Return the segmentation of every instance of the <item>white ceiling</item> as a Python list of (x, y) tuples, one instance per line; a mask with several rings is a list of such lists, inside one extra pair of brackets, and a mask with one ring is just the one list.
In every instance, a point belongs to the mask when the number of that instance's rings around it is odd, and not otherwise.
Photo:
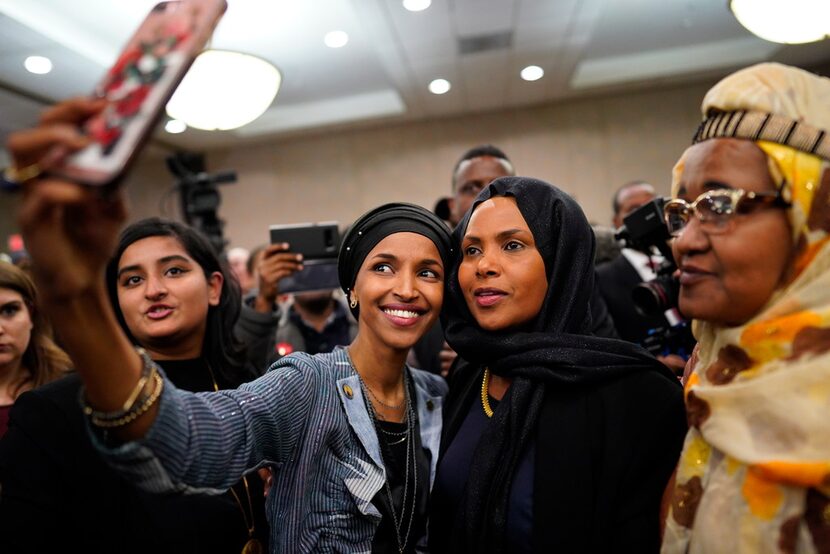
[[(435, 0), (425, 12), (406, 12), (400, 0), (228, 0), (229, 7), (213, 38), (212, 47), (248, 52), (269, 60), (283, 72), (283, 85), (273, 105), (261, 118), (238, 130), (221, 132), (188, 131), (178, 136), (159, 130), (155, 137), (166, 144), (193, 149), (216, 147), (326, 127), (364, 125), (368, 122), (422, 119), (540, 103), (577, 96), (685, 80), (716, 77), (738, 67), (765, 60), (779, 60), (803, 66), (830, 63), (830, 43), (785, 47), (757, 39), (741, 27), (727, 9), (727, 0)], [(0, 0), (0, 136), (34, 121), (43, 102), (88, 93), (155, 0)], [(459, 40), (506, 33), (512, 38), (506, 47), (470, 54), (459, 54)], [(47, 75), (33, 75), (23, 68), (24, 57), (36, 54), (51, 57), (55, 69)], [(345, 47), (332, 50), (323, 44), (323, 35), (332, 30), (345, 30), (351, 39)], [(540, 65), (547, 72), (541, 80), (527, 83), (519, 78), (519, 71), (528, 64)], [(428, 93), (427, 83), (441, 76), (453, 84), (449, 93), (439, 96)]]

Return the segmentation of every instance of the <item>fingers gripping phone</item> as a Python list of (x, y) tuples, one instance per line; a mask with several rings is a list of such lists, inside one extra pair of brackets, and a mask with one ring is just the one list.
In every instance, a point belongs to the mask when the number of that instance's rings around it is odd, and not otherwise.
[(337, 268), (337, 259), (340, 243), (338, 223), (332, 222), (291, 225), (273, 225), (269, 227), (271, 244), (288, 243), (290, 251), (303, 254), (303, 269), (296, 273), (280, 280), (278, 285), (281, 293), (297, 293), (339, 289), (339, 280)]
[(311, 223), (291, 225), (273, 225), (269, 227), (271, 244), (288, 243), (290, 252), (299, 253), (303, 255), (304, 264), (308, 265), (336, 259), (339, 251), (340, 240), (337, 222), (325, 222), (321, 223)]
[(89, 146), (65, 158), (59, 166), (50, 169), (51, 173), (88, 185), (102, 186), (113, 184), (121, 178), (152, 131), (165, 106), (197, 55), (201, 52), (227, 7), (226, 0), (175, 0), (157, 3), (128, 42), (116, 61), (96, 87), (95, 96), (107, 98), (108, 104), (102, 111), (85, 122), (83, 131), (94, 141)]

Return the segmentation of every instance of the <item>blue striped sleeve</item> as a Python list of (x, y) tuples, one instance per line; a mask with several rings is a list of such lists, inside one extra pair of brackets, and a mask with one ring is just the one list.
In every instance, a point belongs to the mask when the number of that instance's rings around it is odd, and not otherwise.
[(306, 355), (292, 355), (277, 362), (267, 374), (234, 390), (203, 393), (194, 393), (177, 389), (166, 379), (156, 419), (144, 439), (110, 447), (93, 435), (93, 441), (110, 464), (139, 487), (152, 492), (222, 492), (239, 480), (243, 474), (265, 463), (281, 463), (290, 460), (302, 437), (315, 399), (319, 378), (312, 359)]

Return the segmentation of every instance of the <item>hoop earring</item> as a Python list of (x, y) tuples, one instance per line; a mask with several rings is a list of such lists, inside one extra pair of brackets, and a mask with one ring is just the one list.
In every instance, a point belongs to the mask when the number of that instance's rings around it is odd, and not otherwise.
[(352, 309), (353, 309), (357, 308), (358, 304), (357, 298), (352, 294), (350, 296), (350, 300), (349, 304)]

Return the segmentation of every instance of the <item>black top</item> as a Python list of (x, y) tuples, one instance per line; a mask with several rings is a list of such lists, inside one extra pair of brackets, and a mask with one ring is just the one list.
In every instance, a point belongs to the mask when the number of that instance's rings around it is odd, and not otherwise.
[[(460, 505), (476, 446), (485, 435), (491, 422), (485, 413), (481, 401), (473, 401), (463, 422), (454, 439), (441, 459), (433, 489), (446, 503), (450, 512), (455, 513)], [(533, 518), (533, 488), (535, 441), (522, 456), (513, 479), (509, 497), (506, 530), (506, 547), (508, 552), (519, 554), (531, 554), (533, 551), (531, 542)], [(494, 412), (498, 410), (499, 401), (489, 396), (490, 405)]]
[(340, 302), (335, 301), (332, 314), (321, 332), (307, 324), (292, 305), (289, 309), (288, 318), (298, 329), (305, 343), (305, 352), (311, 355), (331, 352), (336, 346), (349, 344), (351, 340), (350, 331), (351, 325), (344, 307)]
[[(80, 379), (75, 374), (21, 395), (13, 407), (8, 432), (0, 444), (0, 480), (3, 484), (0, 505), (0, 553), (80, 551), (90, 553), (239, 553), (248, 539), (248, 533), (239, 505), (229, 492), (222, 495), (155, 495), (138, 490), (104, 463), (91, 443), (79, 402)], [(169, 378), (177, 387), (194, 391), (213, 390), (213, 382), (203, 363), (197, 360), (177, 362), (160, 362)], [(268, 529), (264, 511), (263, 483), (254, 472), (247, 477), (255, 519), (256, 537), (267, 547)], [(245, 486), (239, 483), (234, 487), (250, 519)], [(226, 383), (219, 382), (220, 388), (227, 388)]]
[(596, 272), (598, 285), (617, 332), (622, 339), (633, 342), (642, 343), (648, 336), (650, 330), (660, 327), (666, 327), (668, 323), (663, 315), (646, 316), (637, 311), (632, 298), (632, 291), (634, 287), (642, 282), (640, 275), (623, 254), (613, 260), (597, 266)]
[[(687, 428), (680, 385), (656, 372), (631, 373), (591, 387), (547, 388), (540, 418), (530, 430), (534, 452), (520, 457), (518, 468), (529, 455), (535, 469), (532, 474), (533, 487), (531, 546), (533, 552), (560, 552), (575, 553), (620, 552), (655, 553), (659, 552), (659, 511), (662, 494), (678, 459)], [(450, 553), (471, 551), (456, 545), (459, 537), (456, 530), (463, 521), (463, 512), (454, 506), (447, 488), (441, 485), (450, 464), (447, 459), (459, 440), (462, 445), (469, 442), (462, 424), (469, 414), (481, 406), (480, 396), (482, 368), (460, 360), (446, 399), (438, 470), (431, 498), (429, 538), (431, 553)], [(509, 551), (514, 507), (512, 497), (520, 477), (520, 468), (513, 476), (507, 513), (504, 552)], [(514, 393), (512, 385), (488, 424), (494, 425), (501, 412), (508, 407)], [(489, 433), (473, 445), (472, 464), (480, 450), (493, 447)]]
[[(485, 440), (478, 442), (457, 514), (440, 513), (445, 509), (434, 495), (431, 538), (439, 551), (506, 552), (510, 493), (520, 460), (535, 440), (533, 543), (534, 551), (576, 551), (572, 548), (562, 549), (580, 526), (573, 525), (566, 530), (553, 527), (561, 507), (585, 499), (562, 493), (574, 481), (567, 472), (551, 470), (558, 464), (579, 463), (579, 470), (616, 471), (615, 462), (630, 459), (631, 452), (614, 448), (608, 457), (594, 457), (584, 446), (593, 442), (628, 440), (628, 450), (640, 437), (654, 431), (651, 420), (671, 426), (656, 433), (669, 458), (655, 455), (650, 459), (629, 460), (651, 478), (658, 475), (663, 481), (641, 495), (646, 498), (653, 527), (640, 529), (646, 543), (628, 544), (647, 552), (656, 541), (660, 496), (677, 458), (685, 431), (682, 391), (677, 379), (649, 353), (634, 344), (595, 335), (593, 316), (595, 236), (581, 208), (571, 197), (547, 183), (524, 177), (503, 177), (492, 182), (480, 194), (453, 234), (457, 244), (461, 244), (469, 219), (479, 204), (497, 196), (513, 197), (534, 238), (536, 247), (544, 263), (548, 286), (538, 312), (524, 325), (498, 330), (481, 329), (468, 308), (458, 277), (462, 256), (448, 269), (442, 319), (448, 344), (472, 367), (465, 375), (453, 380), (445, 405), (442, 450), (451, 444), (480, 388), (482, 368), (487, 365), (493, 374), (512, 379), (510, 395), (504, 398)], [(611, 489), (600, 500), (617, 518)], [(616, 436), (607, 431), (626, 421), (642, 427), (621, 428)], [(487, 285), (490, 278), (498, 282), (500, 273), (475, 275)], [(595, 514), (573, 508), (561, 516)], [(636, 382), (655, 395), (645, 395), (632, 386)], [(587, 539), (584, 535), (573, 547), (584, 550)], [(594, 533), (605, 540), (616, 540), (610, 533)], [(627, 476), (617, 473), (616, 477), (631, 483)], [(585, 527), (588, 519), (573, 522)]]
[[(372, 552), (378, 554), (399, 552), (398, 540), (396, 536), (395, 521), (396, 516), (401, 527), (400, 535), (404, 535), (409, 523), (412, 493), (416, 490), (416, 505), (406, 542), (405, 553), (414, 553), (417, 540), (425, 535), (428, 506), (430, 470), (431, 459), (429, 450), (424, 448), (421, 442), (417, 414), (414, 432), (415, 461), (417, 470), (417, 490), (415, 486), (416, 481), (410, 464), (409, 471), (409, 487), (404, 491), (408, 458), (408, 443), (411, 438), (401, 441), (406, 429), (406, 423), (376, 421), (376, 427), (391, 494), (393, 505), (389, 503), (389, 494), (385, 485), (373, 498), (372, 503), (381, 512), (381, 521), (373, 541)], [(403, 517), (400, 517), (404, 494), (406, 494)], [(410, 398), (415, 398), (414, 386), (410, 385)]]

